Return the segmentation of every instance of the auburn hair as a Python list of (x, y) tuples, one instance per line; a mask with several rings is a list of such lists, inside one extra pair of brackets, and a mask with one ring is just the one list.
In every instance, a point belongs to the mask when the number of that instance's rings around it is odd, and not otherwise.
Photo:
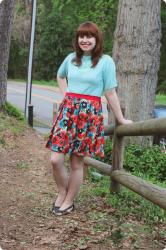
[(78, 41), (78, 37), (81, 36), (91, 36), (95, 37), (96, 41), (96, 45), (95, 46), (91, 52), (92, 67), (95, 67), (103, 53), (103, 39), (102, 34), (98, 27), (95, 23), (88, 21), (89, 22), (82, 23), (78, 28), (76, 32), (74, 44), (74, 48), (76, 53), (75, 59), (74, 57), (73, 62), (75, 62), (77, 66), (80, 66), (81, 64), (81, 59), (84, 53), (79, 46)]

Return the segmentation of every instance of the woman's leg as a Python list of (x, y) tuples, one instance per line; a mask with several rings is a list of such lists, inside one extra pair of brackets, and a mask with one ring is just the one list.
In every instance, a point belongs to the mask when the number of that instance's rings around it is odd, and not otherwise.
[(74, 154), (72, 154), (71, 159), (71, 166), (69, 178), (67, 194), (65, 199), (61, 207), (60, 206), (60, 210), (63, 210), (67, 208), (72, 205), (77, 194), (83, 181), (83, 170), (84, 164), (83, 157), (78, 156)]
[(58, 196), (55, 202), (55, 206), (60, 207), (65, 199), (67, 191), (68, 179), (67, 171), (64, 165), (64, 161), (65, 157), (64, 154), (56, 152), (51, 152), (51, 163), (53, 167), (53, 176), (55, 181), (57, 185), (58, 191)]

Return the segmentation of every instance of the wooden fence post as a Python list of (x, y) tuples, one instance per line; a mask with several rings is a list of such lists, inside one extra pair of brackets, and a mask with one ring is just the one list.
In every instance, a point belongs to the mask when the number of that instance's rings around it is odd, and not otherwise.
[(88, 164), (84, 163), (83, 172), (83, 179), (85, 182), (88, 177), (88, 168), (89, 168)]
[[(113, 171), (118, 170), (123, 170), (123, 166), (124, 148), (124, 137), (122, 136), (117, 136), (116, 132), (116, 128), (118, 124), (116, 119), (115, 121), (115, 127), (113, 141), (112, 161), (112, 169)], [(109, 179), (111, 179), (110, 186), (110, 192), (112, 193), (116, 193), (120, 192), (121, 188), (121, 185), (116, 181), (112, 178)], [(122, 112), (124, 115), (124, 108), (122, 108)]]
[(58, 107), (58, 103), (54, 102), (56, 103), (53, 103), (53, 122), (57, 117)]

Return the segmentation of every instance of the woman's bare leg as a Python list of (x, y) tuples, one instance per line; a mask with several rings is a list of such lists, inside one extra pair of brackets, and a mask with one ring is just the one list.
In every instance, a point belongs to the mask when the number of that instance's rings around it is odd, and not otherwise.
[(56, 206), (60, 207), (65, 199), (67, 191), (68, 179), (67, 171), (64, 165), (64, 161), (65, 157), (64, 154), (56, 152), (51, 152), (51, 163), (53, 167), (53, 176), (55, 181), (57, 185), (58, 191), (58, 196), (55, 202), (55, 206)]
[(60, 210), (63, 210), (67, 208), (72, 205), (75, 198), (78, 192), (83, 181), (83, 168), (84, 166), (83, 157), (78, 156), (74, 154), (72, 154), (71, 159), (71, 166), (69, 178), (67, 194), (65, 199), (63, 203), (60, 208)]

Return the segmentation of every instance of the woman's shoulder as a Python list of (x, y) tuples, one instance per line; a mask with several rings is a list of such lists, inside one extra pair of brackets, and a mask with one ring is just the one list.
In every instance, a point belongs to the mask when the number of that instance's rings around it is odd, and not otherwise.
[(110, 55), (106, 54), (103, 54), (101, 58), (102, 61), (106, 63), (114, 63), (113, 59)]
[(71, 60), (75, 57), (75, 52), (70, 52), (72, 53), (69, 53), (67, 57), (66, 58), (66, 59)]

